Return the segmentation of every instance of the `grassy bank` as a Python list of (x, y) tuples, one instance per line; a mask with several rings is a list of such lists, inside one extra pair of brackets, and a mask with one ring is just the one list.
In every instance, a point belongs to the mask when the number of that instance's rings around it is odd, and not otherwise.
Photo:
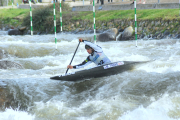
[[(160, 19), (167, 20), (180, 19), (179, 13), (179, 9), (154, 9), (150, 10), (137, 10), (137, 19), (140, 20), (156, 20)], [(96, 20), (99, 21), (109, 21), (115, 19), (134, 19), (134, 10), (115, 10), (111, 11), (96, 11)], [(80, 12), (78, 16), (75, 16), (71, 19), (76, 20), (91, 20), (93, 17), (93, 13), (91, 12)]]
[(24, 17), (28, 14), (29, 14), (29, 10), (27, 9), (15, 9), (12, 8), (8, 9), (1, 9), (0, 12), (0, 22), (1, 20), (0, 24), (4, 24), (12, 26), (16, 26), (15, 27), (22, 24), (22, 21)]
[[(12, 9), (1, 9), (0, 12), (0, 19), (1, 23), (0, 24), (8, 24), (16, 27), (17, 26), (22, 24), (28, 26), (30, 25), (29, 9), (16, 9), (10, 8)], [(137, 20), (169, 20), (180, 19), (179, 13), (179, 9), (153, 9), (151, 10), (137, 10)], [(46, 25), (50, 26), (54, 24), (53, 21), (54, 16), (53, 15), (53, 5), (49, 6), (45, 7), (47, 8), (41, 8), (35, 9), (32, 11), (33, 15), (33, 26), (35, 26), (34, 30), (43, 30)], [(132, 20), (134, 19), (134, 10), (113, 10), (111, 11), (96, 11), (96, 21), (105, 21), (107, 22), (113, 20), (117, 20), (121, 19)], [(84, 12), (72, 12), (70, 8), (66, 5), (62, 5), (63, 10), (62, 16), (63, 20), (63, 24), (67, 24), (65, 22), (86, 20), (90, 22), (93, 22), (93, 13), (92, 11)], [(57, 23), (58, 25), (59, 17), (59, 4), (56, 4), (56, 15)]]

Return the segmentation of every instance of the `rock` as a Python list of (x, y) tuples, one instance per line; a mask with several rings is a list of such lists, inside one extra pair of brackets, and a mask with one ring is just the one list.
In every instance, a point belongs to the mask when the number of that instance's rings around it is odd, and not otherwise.
[(133, 29), (132, 26), (127, 27), (124, 31), (123, 31), (121, 40), (129, 40), (131, 37), (133, 33)]
[(14, 62), (8, 61), (4, 60), (6, 61), (0, 61), (0, 69), (6, 69), (11, 68), (24, 69), (22, 68), (24, 67), (19, 64)]
[(77, 20), (76, 25), (77, 28), (79, 26), (79, 22)]
[(22, 27), (18, 29), (9, 29), (8, 31), (8, 35), (23, 35), (24, 33), (24, 29), (25, 31), (26, 27)]
[(165, 30), (164, 34), (163, 32), (161, 38), (159, 39), (166, 39), (170, 37), (168, 37), (170, 34), (169, 30)]
[(25, 96), (24, 91), (21, 91), (19, 86), (15, 83), (14, 82), (12, 86), (10, 86), (4, 81), (0, 80), (0, 111), (4, 111), (8, 108), (16, 110), (18, 108), (19, 111), (27, 111), (28, 106), (30, 105), (29, 103), (31, 102), (30, 98), (26, 95)]
[(180, 34), (179, 34), (175, 36), (177, 37), (176, 38), (180, 39)]
[(3, 50), (0, 49), (0, 59), (7, 58), (8, 56), (8, 55), (7, 51)]
[(144, 29), (142, 27), (138, 27), (137, 30), (138, 31), (142, 31)]
[(111, 41), (113, 40), (110, 39), (110, 35), (107, 33), (103, 33), (97, 36), (97, 40), (102, 42)]
[(13, 94), (9, 92), (11, 91), (7, 90), (9, 89), (3, 88), (0, 86), (0, 110), (4, 110), (9, 107), (10, 107), (11, 103), (11, 102), (13, 99)]
[(97, 36), (97, 40), (103, 42), (108, 41), (112, 41), (116, 40), (116, 36), (118, 33), (118, 32), (117, 28), (112, 28), (110, 29), (109, 29), (103, 33)]
[(85, 33), (90, 34), (94, 33), (94, 30), (91, 30), (89, 29), (85, 31)]
[(26, 27), (23, 27), (19, 28), (20, 31), (22, 31), (26, 29)]
[(158, 36), (157, 34), (157, 39), (161, 39), (163, 35), (162, 34), (161, 32)]
[(146, 35), (147, 34), (143, 33), (139, 35), (138, 39), (144, 39)]
[(155, 22), (155, 26), (157, 26), (161, 24), (161, 21), (160, 20)]
[(22, 35), (24, 34), (17, 29), (9, 29), (8, 31), (8, 35)]
[(170, 33), (167, 29), (163, 34), (166, 36), (170, 34)]
[(154, 39), (158, 39), (157, 36), (159, 37), (160, 33), (159, 32), (155, 34), (151, 37)]

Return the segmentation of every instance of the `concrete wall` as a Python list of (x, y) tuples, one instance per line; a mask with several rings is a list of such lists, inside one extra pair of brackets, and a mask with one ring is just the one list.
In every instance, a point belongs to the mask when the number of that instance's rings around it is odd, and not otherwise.
[[(137, 5), (137, 9), (168, 9), (179, 8), (179, 0), (146, 0), (146, 4), (138, 4)], [(96, 10), (125, 10), (134, 9), (134, 5), (130, 5), (131, 2), (132, 4), (132, 0), (113, 0), (113, 2), (111, 3), (106, 2), (109, 0), (105, 0), (104, 5), (96, 4)], [(72, 2), (72, 0), (65, 0), (65, 3), (67, 3), (72, 7), (72, 11), (92, 11), (93, 8), (92, 5), (89, 0), (85, 0), (83, 6), (83, 1), (81, 0), (76, 0), (76, 2)], [(53, 4), (50, 2), (53, 0), (42, 0), (43, 3), (37, 4), (32, 4), (32, 8), (36, 8), (40, 6), (45, 6), (49, 4)], [(29, 5), (27, 4), (20, 4), (18, 8), (29, 9)], [(139, 0), (137, 0), (137, 3), (138, 3)], [(114, 1), (118, 1), (119, 2), (114, 2)], [(143, 1), (145, 0), (141, 0), (141, 2)], [(160, 1), (160, 3), (157, 2)], [(41, 0), (37, 0), (39, 1)], [(58, 1), (59, 3), (59, 0)]]
[(51, 3), (52, 0), (42, 0), (43, 4), (44, 2), (47, 3)]
[[(156, 4), (137, 4), (137, 9), (174, 9), (179, 8), (179, 4), (175, 3), (163, 3), (159, 4), (155, 3)], [(95, 6), (95, 10), (97, 11), (98, 10), (127, 10), (134, 9), (134, 5), (127, 4), (121, 5), (105, 5), (107, 4), (100, 6), (102, 5), (99, 5)], [(90, 6), (74, 6), (72, 9), (72, 11), (93, 11), (93, 7), (89, 5)]]
[[(48, 4), (31, 4), (32, 10), (33, 8), (38, 8), (38, 7), (47, 6)], [(30, 7), (29, 4), (21, 4), (19, 5), (19, 8), (21, 8), (21, 9), (30, 9)], [(50, 3), (49, 3), (50, 4)]]
[[(137, 3), (141, 1), (141, 2), (145, 1), (147, 3), (177, 3), (180, 1), (178, 0), (136, 0)], [(121, 3), (125, 2), (123, 3), (128, 2), (132, 2), (132, 0), (113, 0), (113, 2), (123, 2)], [(105, 1), (106, 1), (107, 0), (105, 0)]]
[[(180, 1), (178, 0), (145, 0), (146, 4), (147, 3), (177, 3)], [(113, 2), (123, 3), (121, 4), (126, 3), (124, 4), (132, 2), (134, 0), (113, 0)], [(52, 0), (42, 0), (43, 3), (51, 3)], [(136, 0), (138, 4), (140, 1), (143, 2), (144, 0), (140, 0)], [(72, 2), (72, 0), (65, 0), (65, 2)], [(83, 2), (83, 1), (83, 0), (75, 0), (77, 2)], [(84, 1), (87, 1), (89, 2), (91, 0), (84, 0)], [(108, 0), (103, 0), (106, 2), (108, 2)], [(98, 0), (94, 0), (96, 1)]]

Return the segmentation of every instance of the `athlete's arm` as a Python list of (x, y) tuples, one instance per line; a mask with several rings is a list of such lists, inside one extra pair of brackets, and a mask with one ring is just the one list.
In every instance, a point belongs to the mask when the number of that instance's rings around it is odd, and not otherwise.
[(91, 56), (88, 56), (86, 60), (84, 60), (81, 64), (73, 66), (74, 69), (77, 69), (82, 68), (90, 64), (91, 62), (92, 64), (92, 62), (89, 57)]

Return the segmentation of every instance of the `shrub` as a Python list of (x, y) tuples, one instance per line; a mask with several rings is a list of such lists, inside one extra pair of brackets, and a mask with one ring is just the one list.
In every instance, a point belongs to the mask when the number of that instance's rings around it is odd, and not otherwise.
[[(51, 29), (51, 27), (54, 27), (54, 21), (53, 23), (54, 17), (53, 8), (54, 10), (53, 4), (52, 4), (50, 5), (49, 5), (45, 7), (41, 7), (37, 8), (32, 11), (32, 15), (33, 27), (34, 31), (39, 31), (44, 32), (48, 29)], [(29, 26), (30, 24), (30, 13), (23, 19), (23, 23), (21, 23), (25, 26)], [(69, 5), (62, 2), (61, 7), (62, 7), (62, 11), (65, 12), (65, 11), (69, 11), (70, 9)], [(60, 4), (58, 3), (55, 4), (56, 11), (56, 15), (59, 16), (61, 15), (59, 15), (60, 9)]]

